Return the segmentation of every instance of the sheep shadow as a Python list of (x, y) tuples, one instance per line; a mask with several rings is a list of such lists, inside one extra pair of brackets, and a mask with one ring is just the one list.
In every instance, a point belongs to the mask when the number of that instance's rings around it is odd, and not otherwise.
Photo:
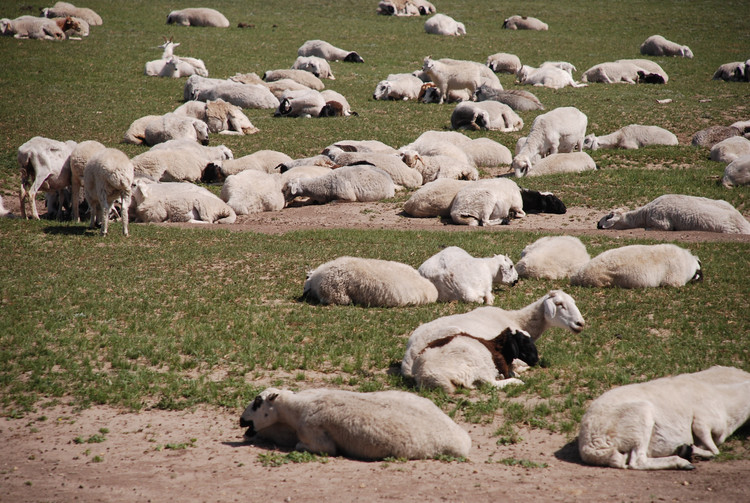
[(73, 225), (58, 225), (54, 226), (48, 226), (43, 229), (43, 233), (51, 235), (75, 235), (79, 236), (86, 235), (88, 231), (94, 232), (94, 230), (90, 230), (87, 226)]
[[(426, 218), (436, 218), (434, 217), (417, 217), (412, 215), (408, 213), (404, 210), (399, 211), (396, 215), (405, 218), (418, 220), (422, 220)], [(453, 225), (453, 220), (449, 217), (440, 216), (438, 217), (442, 225)]]
[(585, 465), (585, 464), (580, 456), (578, 448), (578, 441), (576, 437), (554, 453), (554, 456), (558, 459), (562, 461), (574, 464)]

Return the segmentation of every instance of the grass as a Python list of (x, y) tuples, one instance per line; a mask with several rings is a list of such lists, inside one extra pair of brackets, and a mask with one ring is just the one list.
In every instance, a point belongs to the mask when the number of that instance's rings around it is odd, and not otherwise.
[[(325, 83), (346, 96), (360, 117), (319, 120), (273, 119), (269, 110), (246, 111), (260, 132), (252, 136), (219, 138), (239, 157), (267, 147), (297, 157), (316, 153), (340, 139), (376, 139), (395, 146), (407, 144), (427, 129), (448, 129), (451, 106), (372, 101), (372, 89), (389, 73), (416, 70), (425, 55), (482, 61), (493, 52), (511, 51), (533, 66), (545, 60), (569, 60), (581, 71), (599, 62), (638, 56), (637, 47), (647, 36), (669, 27), (663, 36), (690, 45), (696, 59), (658, 59), (671, 78), (666, 86), (593, 85), (580, 89), (533, 89), (548, 109), (574, 104), (589, 116), (589, 131), (602, 135), (632, 122), (664, 126), (679, 135), (681, 146), (592, 153), (602, 170), (577, 176), (549, 176), (523, 181), (527, 187), (556, 191), (567, 205), (599, 211), (642, 204), (664, 193), (682, 193), (726, 199), (747, 214), (749, 188), (726, 190), (717, 185), (724, 166), (709, 160), (707, 150), (688, 146), (691, 134), (712, 124), (726, 124), (750, 117), (750, 85), (711, 81), (712, 72), (722, 63), (746, 59), (750, 36), (744, 25), (744, 2), (503, 2), (483, 0), (437, 4), (438, 9), (467, 24), (467, 37), (441, 38), (424, 34), (423, 20), (376, 17), (372, 0), (296, 2), (293, 9), (281, 1), (252, 5), (225, 0), (211, 3), (232, 21), (233, 28), (218, 30), (166, 26), (164, 20), (172, 5), (162, 0), (122, 2), (88, 1), (106, 21), (85, 40), (56, 43), (0, 38), (0, 131), (0, 195), (14, 198), (19, 184), (16, 148), (35, 135), (79, 141), (94, 139), (134, 155), (144, 148), (118, 143), (131, 121), (144, 115), (169, 112), (181, 103), (183, 81), (143, 77), (143, 64), (161, 54), (156, 48), (164, 34), (182, 43), (177, 53), (202, 58), (214, 77), (289, 67), (303, 41), (317, 37), (360, 52), (366, 64), (332, 63), (337, 80)], [(146, 408), (183, 409), (205, 403), (240, 411), (263, 386), (333, 386), (364, 391), (413, 388), (411, 383), (388, 371), (401, 361), (408, 335), (420, 323), (477, 307), (461, 303), (390, 309), (310, 305), (298, 301), (306, 271), (331, 258), (346, 254), (394, 260), (417, 266), (442, 245), (458, 245), (475, 255), (507, 254), (517, 261), (523, 248), (542, 234), (533, 232), (434, 232), (335, 230), (292, 232), (277, 236), (213, 229), (178, 229), (136, 224), (126, 240), (116, 227), (105, 240), (78, 224), (1, 220), (0, 231), (0, 409), (6, 417), (23, 417), (62, 400), (80, 408), (102, 403), (137, 410)], [(750, 291), (747, 243), (707, 242), (686, 245), (703, 260), (706, 281), (679, 289), (595, 290), (569, 286), (564, 282), (527, 280), (496, 292), (497, 304), (513, 310), (529, 304), (552, 288), (563, 288), (574, 296), (588, 324), (579, 337), (553, 328), (538, 341), (544, 364), (524, 377), (524, 386), (456, 393), (422, 392), (458, 420), (483, 423), (502, 415), (498, 443), (517, 442), (519, 425), (574, 434), (588, 402), (611, 387), (720, 364), (750, 369), (750, 323), (746, 303)], [(505, 16), (522, 12), (550, 23), (548, 33), (510, 32), (499, 29)], [(604, 234), (582, 238), (592, 255), (613, 247), (647, 241), (616, 239)], [(526, 127), (518, 133), (469, 132), (470, 137), (488, 136), (512, 148), (536, 115), (522, 112)], [(4, 2), (2, 17), (25, 15), (24, 2)], [(733, 440), (733, 456), (748, 459), (746, 434)], [(255, 24), (251, 30), (234, 28), (239, 20)], [(513, 88), (512, 76), (500, 75), (505, 88)], [(671, 97), (668, 106), (655, 101)]]

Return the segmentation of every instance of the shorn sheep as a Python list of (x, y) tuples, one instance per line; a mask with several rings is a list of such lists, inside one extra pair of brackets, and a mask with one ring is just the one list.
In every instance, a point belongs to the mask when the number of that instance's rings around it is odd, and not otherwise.
[(645, 146), (656, 145), (666, 145), (671, 146), (678, 145), (678, 140), (675, 134), (663, 128), (656, 126), (647, 126), (636, 124), (631, 124), (620, 129), (610, 134), (601, 136), (596, 136), (592, 134), (585, 136), (584, 141), (583, 148), (592, 150), (605, 149), (637, 149)]
[(128, 236), (128, 211), (131, 200), (131, 189), (134, 179), (134, 168), (129, 158), (122, 151), (111, 148), (105, 148), (93, 156), (87, 163), (84, 170), (84, 182), (85, 196), (90, 208), (91, 213), (90, 228), (94, 228), (97, 219), (101, 226), (100, 232), (102, 236), (107, 235), (110, 212), (115, 201), (120, 200), (124, 236)]
[(710, 458), (719, 454), (718, 445), (750, 418), (750, 373), (731, 367), (715, 366), (703, 371), (673, 376), (617, 387), (606, 392), (592, 402), (583, 416), (578, 437), (578, 447), (582, 460), (589, 464), (640, 470), (673, 469), (693, 469), (692, 456)]
[(364, 63), (363, 59), (356, 51), (347, 51), (334, 46), (326, 41), (320, 40), (307, 40), (298, 50), (298, 56), (316, 56), (331, 61), (340, 61), (356, 63)]
[(703, 274), (700, 260), (685, 249), (672, 244), (659, 244), (657, 245), (631, 245), (608, 250), (593, 258), (571, 277), (571, 284), (576, 285), (594, 287), (644, 288), (667, 286), (678, 287), (694, 281), (702, 281)]
[(511, 260), (508, 256), (498, 254), (491, 257), (476, 258), (472, 256), (460, 247), (451, 246), (442, 250), (422, 263), (418, 269), (419, 274), (431, 281), (438, 290), (438, 301), (447, 302), (455, 300), (466, 302), (483, 302), (489, 305), (494, 304), (494, 296), (491, 291), (494, 284), (514, 285), (518, 279), (518, 275)]
[(474, 102), (468, 101), (459, 103), (454, 109), (451, 116), (451, 128), (456, 129), (485, 130), (491, 130), (503, 132), (510, 132), (522, 130), (524, 124), (522, 119), (515, 113), (511, 107), (498, 101), (491, 101)]
[(344, 256), (325, 263), (308, 273), (304, 284), (303, 297), (309, 299), (318, 301), (323, 304), (334, 304), (343, 305), (354, 304), (372, 307), (392, 307), (433, 303), (437, 301), (438, 295), (436, 287), (427, 279), (423, 277), (411, 266), (398, 262), (366, 258)]
[(685, 45), (681, 45), (670, 41), (660, 35), (653, 35), (649, 37), (641, 44), (640, 49), (641, 54), (655, 56), (677, 56), (687, 58), (693, 58), (693, 54), (689, 47)]
[(406, 377), (413, 377), (413, 364), (417, 356), (430, 342), (452, 334), (463, 332), (489, 340), (494, 338), (506, 328), (526, 331), (535, 342), (548, 329), (554, 327), (566, 329), (577, 334), (584, 329), (585, 321), (571, 296), (560, 290), (552, 290), (531, 304), (519, 310), (509, 311), (497, 307), (489, 306), (480, 307), (466, 313), (442, 317), (421, 325), (410, 335), (401, 367), (402, 374)]
[(710, 159), (714, 161), (728, 163), (733, 161), (740, 157), (750, 154), (750, 140), (742, 136), (734, 136), (721, 141), (715, 144), (710, 151)]
[(723, 174), (722, 183), (725, 187), (730, 188), (736, 186), (741, 186), (750, 185), (750, 154), (749, 154), (736, 159), (727, 165)]
[(598, 229), (623, 229), (640, 228), (671, 231), (698, 231), (743, 234), (750, 234), (750, 224), (739, 211), (729, 203), (723, 200), (715, 200), (702, 197), (677, 194), (665, 194), (637, 209), (628, 212), (614, 211), (603, 217), (597, 224)]
[(430, 34), (446, 36), (461, 36), (466, 34), (466, 29), (463, 23), (458, 22), (451, 17), (444, 14), (438, 13), (426, 20), (424, 27), (426, 33)]
[(142, 179), (136, 181), (132, 194), (132, 199), (135, 204), (135, 212), (139, 221), (144, 222), (177, 222), (200, 223), (234, 223), (236, 219), (236, 214), (224, 201), (205, 188), (189, 183), (174, 182), (160, 183), (153, 183)]
[(179, 10), (175, 10), (169, 13), (167, 17), (167, 24), (175, 24), (185, 26), (212, 27), (217, 27), (226, 28), (230, 26), (228, 19), (221, 13), (215, 9), (207, 8), (186, 8)]
[(586, 171), (592, 171), (597, 169), (595, 162), (591, 156), (585, 152), (570, 152), (553, 154), (543, 158), (533, 165), (532, 169), (526, 170), (521, 169), (515, 170), (515, 177), (532, 176), (538, 176), (550, 174), (569, 173), (578, 173)]
[(244, 437), (249, 440), (256, 436), (277, 441), (282, 437), (295, 450), (335, 456), (340, 455), (358, 459), (371, 460), (388, 458), (429, 459), (441, 456), (468, 457), (471, 444), (470, 436), (430, 400), (411, 393), (393, 390), (368, 393), (327, 389), (310, 389), (297, 392), (268, 388), (257, 396), (241, 415), (240, 426), (247, 429)]
[(369, 166), (354, 165), (338, 168), (323, 176), (309, 179), (294, 180), (289, 182), (283, 190), (287, 201), (291, 201), (297, 197), (307, 197), (318, 203), (325, 203), (334, 200), (368, 202), (381, 200), (395, 196), (395, 186), (390, 176), (380, 169)]
[(467, 389), (472, 389), (476, 383), (488, 383), (498, 388), (503, 388), (510, 384), (524, 384), (521, 380), (515, 377), (513, 360), (522, 362), (529, 366), (535, 366), (539, 360), (537, 348), (530, 336), (523, 331), (506, 328), (495, 338), (488, 340), (463, 332), (446, 336), (429, 343), (417, 357), (414, 363), (414, 378), (419, 388), (441, 388), (447, 393), (453, 393), (457, 385)]
[(311, 73), (303, 70), (285, 69), (279, 69), (275, 70), (266, 71), (263, 76), (263, 80), (267, 82), (275, 82), (284, 79), (289, 79), (307, 87), (318, 91), (322, 90), (326, 87), (321, 80)]
[(107, 148), (99, 142), (91, 140), (87, 140), (77, 144), (69, 156), (69, 163), (71, 174), (71, 192), (72, 218), (74, 222), (80, 222), (80, 212), (79, 203), (82, 197), (83, 181), (85, 167), (89, 159), (98, 152)]
[(453, 199), (450, 212), (451, 218), (454, 223), (472, 226), (480, 225), (485, 226), (503, 224), (507, 224), (511, 218), (520, 218), (525, 216), (523, 209), (523, 202), (520, 189), (516, 183), (506, 178), (494, 178), (474, 181), (461, 188)]
[(21, 184), (19, 194), (21, 217), (27, 219), (26, 206), (26, 200), (29, 201), (32, 217), (36, 219), (40, 219), (36, 205), (36, 195), (40, 191), (56, 194), (61, 203), (64, 198), (64, 191), (71, 183), (71, 174), (68, 160), (77, 143), (70, 141), (64, 142), (37, 136), (26, 142), (18, 148), (17, 159), (20, 168)]
[(519, 277), (527, 278), (550, 279), (555, 280), (569, 278), (590, 260), (590, 256), (585, 246), (579, 238), (571, 236), (545, 236), (524, 248), (519, 259), (515, 265)]
[(504, 29), (517, 30), (524, 30), (547, 31), (549, 25), (536, 18), (524, 16), (515, 15), (505, 19), (502, 26)]

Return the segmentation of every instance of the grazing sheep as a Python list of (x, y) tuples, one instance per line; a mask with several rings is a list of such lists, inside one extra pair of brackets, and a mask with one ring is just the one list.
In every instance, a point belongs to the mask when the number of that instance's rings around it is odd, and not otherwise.
[(185, 181), (194, 182), (201, 180), (206, 171), (215, 171), (219, 168), (211, 168), (212, 164), (220, 165), (224, 161), (232, 158), (232, 153), (229, 149), (222, 145), (215, 147), (204, 147), (194, 142), (173, 140), (156, 146), (150, 150), (132, 158), (136, 176), (150, 179), (154, 181), (171, 182)]
[(697, 132), (693, 136), (691, 142), (692, 145), (697, 146), (711, 148), (717, 143), (731, 137), (739, 136), (743, 133), (737, 127), (731, 126), (725, 126), (715, 125)]
[(228, 19), (221, 13), (215, 9), (207, 8), (187, 8), (179, 10), (175, 10), (169, 13), (167, 17), (167, 24), (175, 24), (184, 26), (217, 27), (226, 28), (230, 26)]
[(641, 54), (655, 56), (677, 56), (687, 58), (693, 58), (693, 54), (689, 47), (685, 45), (680, 45), (670, 41), (660, 35), (651, 35), (641, 44), (640, 49)]
[(508, 90), (496, 89), (485, 84), (480, 86), (475, 92), (476, 101), (480, 102), (489, 100), (498, 101), (509, 106), (514, 110), (520, 111), (543, 110), (544, 107), (537, 97), (528, 91), (517, 89)]
[(552, 290), (538, 300), (519, 310), (509, 311), (494, 306), (483, 306), (466, 313), (441, 317), (417, 327), (409, 338), (405, 355), (401, 365), (401, 372), (406, 377), (413, 377), (414, 363), (419, 354), (431, 342), (446, 336), (462, 332), (488, 340), (495, 338), (498, 334), (507, 328), (526, 331), (533, 341), (537, 341), (544, 331), (552, 327), (567, 329), (577, 334), (583, 330), (585, 322), (572, 297), (561, 290)]
[(739, 157), (726, 166), (722, 180), (722, 183), (725, 187), (730, 188), (736, 186), (750, 185), (750, 154)]
[(441, 456), (468, 457), (471, 444), (471, 437), (430, 400), (411, 393), (395, 390), (365, 393), (340, 390), (312, 389), (296, 392), (267, 388), (244, 411), (240, 419), (240, 426), (248, 429), (244, 437), (249, 439), (256, 435), (262, 438), (266, 435), (277, 438), (280, 431), (293, 441), (295, 450), (335, 456), (340, 455), (367, 460), (390, 458), (429, 459)]
[(404, 210), (409, 216), (422, 218), (427, 217), (448, 217), (450, 214), (450, 210), (452, 202), (459, 190), (470, 182), (463, 180), (459, 180), (447, 178), (438, 178), (433, 181), (428, 182), (412, 194), (410, 198), (404, 203)]
[(451, 128), (456, 129), (487, 130), (494, 130), (504, 132), (518, 131), (523, 128), (523, 120), (509, 106), (497, 101), (492, 101), (474, 102), (468, 101), (459, 103), (454, 109), (451, 116)]
[(586, 87), (587, 83), (576, 83), (570, 73), (556, 66), (551, 65), (534, 68), (524, 64), (517, 72), (517, 83), (524, 85), (530, 85), (555, 89), (560, 89), (567, 86), (576, 87)]
[(280, 69), (278, 70), (271, 70), (264, 73), (263, 80), (267, 82), (274, 82), (285, 79), (292, 80), (308, 88), (320, 91), (326, 87), (321, 80), (311, 73), (303, 70), (285, 69)]
[(445, 36), (459, 36), (467, 34), (464, 24), (455, 20), (451, 17), (444, 14), (436, 14), (425, 21), (424, 28), (426, 33)]
[(33, 39), (56, 40), (62, 40), (66, 38), (64, 30), (70, 27), (63, 24), (62, 28), (55, 20), (45, 18), (26, 15), (11, 20), (7, 18), (0, 19), (0, 32), (4, 35), (12, 35), (18, 39)]
[(421, 173), (405, 164), (398, 155), (367, 152), (343, 152), (333, 158), (334, 162), (341, 166), (360, 165), (373, 166), (386, 172), (391, 178), (394, 184), (398, 186), (410, 189), (421, 187), (423, 183), (423, 179)]
[(496, 73), (505, 73), (516, 74), (521, 67), (522, 66), (519, 58), (515, 55), (501, 52), (488, 56), (486, 65)]
[(515, 170), (515, 177), (532, 176), (540, 176), (549, 174), (570, 173), (578, 173), (597, 169), (595, 162), (586, 152), (572, 152), (553, 154), (543, 158), (533, 165), (533, 169), (519, 169)]
[(736, 136), (728, 138), (717, 143), (710, 149), (710, 159), (715, 161), (728, 163), (733, 161), (740, 157), (750, 154), (750, 140), (742, 136)]
[(263, 85), (243, 84), (229, 80), (211, 79), (197, 75), (192, 75), (187, 79), (183, 94), (185, 100), (212, 101), (220, 99), (242, 108), (257, 109), (274, 109), (278, 107), (279, 101), (268, 88)]
[(208, 145), (209, 139), (208, 125), (201, 120), (173, 113), (168, 113), (150, 121), (145, 125), (143, 142), (147, 145), (151, 146), (171, 140), (180, 140), (184, 139), (198, 142), (204, 145)]
[(340, 61), (358, 63), (364, 63), (363, 59), (356, 51), (347, 51), (336, 47), (329, 43), (322, 40), (307, 40), (298, 50), (298, 56), (315, 56), (330, 61)]
[(240, 135), (253, 134), (259, 131), (250, 121), (250, 120), (239, 107), (220, 99), (218, 100), (205, 102), (194, 100), (187, 102), (175, 109), (173, 113), (199, 119), (207, 124), (209, 133), (217, 133), (227, 135)]
[(713, 76), (713, 80), (720, 80), (738, 82), (747, 82), (750, 78), (750, 60), (745, 61), (739, 61), (722, 64), (716, 71)]
[(119, 150), (111, 148), (106, 148), (96, 153), (87, 163), (84, 170), (84, 184), (85, 196), (90, 208), (91, 216), (89, 228), (94, 228), (97, 220), (101, 225), (101, 236), (107, 235), (109, 216), (114, 202), (120, 200), (124, 236), (128, 236), (128, 211), (131, 200), (131, 189), (134, 179), (134, 166), (126, 154)]
[(564, 214), (568, 211), (565, 205), (557, 196), (550, 192), (542, 192), (525, 188), (521, 188), (521, 194), (523, 202), (523, 209), (525, 213), (541, 213)]
[(411, 266), (398, 262), (366, 258), (344, 256), (325, 263), (308, 273), (304, 284), (303, 297), (316, 300), (323, 304), (334, 304), (343, 305), (354, 304), (372, 307), (392, 307), (433, 303), (437, 301), (438, 295), (436, 287), (427, 279), (423, 277)]
[(598, 229), (620, 229), (641, 228), (672, 231), (699, 231), (744, 234), (750, 234), (750, 223), (729, 203), (723, 200), (715, 200), (702, 197), (684, 195), (666, 194), (659, 197), (638, 209), (627, 212), (614, 211), (603, 217), (597, 224)]
[(584, 265), (589, 262), (590, 257), (585, 246), (579, 238), (571, 236), (545, 236), (524, 248), (521, 254), (521, 258), (515, 265), (519, 277), (556, 280), (568, 278), (575, 273)]
[(373, 96), (373, 100), (414, 100), (418, 99), (423, 83), (420, 79), (411, 75), (395, 80), (381, 80), (376, 86)]
[(495, 178), (474, 181), (459, 190), (452, 202), (450, 213), (453, 223), (474, 226), (480, 225), (485, 226), (503, 224), (507, 224), (510, 218), (520, 218), (525, 216), (520, 189), (516, 183), (506, 178)]
[(665, 129), (657, 126), (645, 126), (637, 124), (631, 124), (620, 129), (610, 134), (601, 136), (589, 135), (584, 138), (583, 148), (592, 150), (605, 149), (637, 149), (645, 146), (656, 145), (669, 145), (673, 146), (679, 143), (676, 135)]
[(71, 189), (72, 217), (74, 222), (80, 222), (79, 203), (83, 195), (81, 192), (84, 186), (83, 181), (85, 167), (89, 159), (98, 152), (107, 148), (98, 141), (89, 140), (77, 144), (69, 156), (69, 163), (71, 174)]
[(335, 80), (334, 76), (329, 63), (327, 60), (314, 56), (298, 56), (291, 68), (292, 69), (306, 71), (321, 79), (326, 79)]
[(670, 469), (692, 469), (691, 456), (710, 458), (720, 453), (717, 446), (750, 419), (750, 373), (731, 367), (714, 366), (704, 371), (673, 376), (617, 387), (606, 392), (592, 402), (583, 416), (578, 437), (578, 448), (583, 461), (590, 464), (641, 470)]
[[(55, 193), (60, 201), (64, 201), (64, 190), (71, 185), (71, 174), (69, 160), (70, 155), (77, 144), (72, 141), (62, 142), (37, 136), (26, 142), (18, 148), (17, 159), (20, 169), (21, 185), (19, 194), (21, 217), (27, 219), (26, 206), (26, 200), (28, 199), (33, 219), (39, 220), (39, 216), (36, 204), (36, 195), (40, 190), (49, 193)], [(62, 215), (62, 204), (57, 216), (59, 219)]]
[(102, 18), (94, 11), (92, 9), (88, 8), (77, 7), (70, 3), (64, 2), (56, 2), (53, 7), (43, 9), (43, 15), (48, 18), (71, 17), (80, 18), (90, 25), (94, 26), (98, 26), (103, 24)]
[(242, 215), (270, 211), (278, 211), (284, 208), (286, 203), (283, 192), (283, 186), (281, 178), (278, 174), (271, 174), (255, 170), (246, 170), (234, 175), (227, 176), (221, 191), (221, 199), (227, 203), (238, 215)]
[(533, 340), (523, 331), (514, 331), (507, 327), (495, 339), (488, 340), (465, 333), (456, 333), (433, 341), (424, 348), (413, 363), (414, 378), (419, 388), (442, 388), (445, 393), (454, 393), (457, 385), (467, 389), (473, 389), (475, 383), (488, 383), (500, 389), (510, 384), (524, 384), (521, 380), (515, 377), (513, 370), (513, 360), (523, 361), (529, 366), (537, 365), (539, 359), (537, 349)]
[(136, 180), (132, 195), (138, 220), (142, 222), (177, 222), (200, 223), (219, 223), (230, 224), (235, 222), (236, 215), (233, 209), (218, 197), (205, 188), (189, 183), (154, 183), (141, 179)]
[(479, 86), (487, 82), (502, 90), (502, 86), (493, 72), (486, 66), (476, 62), (446, 59), (434, 60), (429, 57), (424, 58), (423, 70), (430, 78), (435, 85), (439, 94), (439, 103), (443, 103), (452, 91), (464, 91), (470, 99)]
[(502, 27), (505, 29), (516, 30), (524, 30), (547, 31), (549, 25), (536, 18), (524, 16), (515, 15), (505, 19)]
[(505, 255), (496, 255), (484, 258), (475, 258), (458, 246), (451, 246), (442, 250), (422, 263), (418, 269), (419, 274), (431, 281), (438, 290), (438, 301), (445, 302), (456, 300), (466, 302), (483, 302), (490, 305), (494, 303), (494, 297), (492, 293), (493, 284), (501, 284), (514, 285), (517, 281), (518, 275), (509, 257)]
[(284, 192), (287, 202), (297, 197), (307, 197), (318, 203), (324, 203), (334, 200), (367, 202), (381, 200), (395, 196), (395, 186), (390, 176), (383, 170), (369, 166), (346, 166), (333, 170), (324, 176), (316, 178), (291, 181), (284, 188)]

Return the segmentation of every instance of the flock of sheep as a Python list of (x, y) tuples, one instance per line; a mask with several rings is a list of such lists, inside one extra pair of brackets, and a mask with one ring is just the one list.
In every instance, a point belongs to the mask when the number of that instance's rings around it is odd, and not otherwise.
[[(675, 134), (656, 126), (630, 125), (605, 136), (586, 135), (588, 117), (575, 107), (560, 107), (537, 116), (511, 155), (510, 149), (488, 138), (472, 139), (457, 131), (428, 131), (400, 149), (377, 141), (339, 141), (322, 148), (320, 155), (298, 160), (276, 151), (259, 151), (237, 159), (226, 146), (208, 146), (210, 134), (252, 134), (257, 132), (242, 108), (272, 108), (276, 117), (326, 117), (356, 114), (342, 95), (326, 89), (321, 79), (335, 79), (328, 61), (365, 62), (356, 51), (342, 50), (322, 40), (311, 40), (300, 46), (293, 68), (213, 80), (203, 61), (173, 54), (179, 44), (165, 37), (161, 59), (145, 63), (145, 75), (186, 79), (183, 104), (171, 113), (137, 118), (125, 133), (122, 141), (151, 147), (133, 158), (93, 140), (77, 143), (34, 137), (19, 147), (21, 216), (26, 217), (26, 201), (37, 219), (36, 193), (47, 192), (48, 213), (60, 217), (67, 206), (74, 221), (80, 220), (80, 200), (88, 202), (91, 224), (107, 234), (110, 215), (119, 213), (126, 236), (130, 214), (139, 221), (235, 222), (237, 215), (281, 209), (293, 202), (375, 201), (393, 197), (397, 190), (414, 190), (403, 210), (414, 217), (449, 217), (456, 224), (485, 226), (506, 223), (531, 211), (565, 212), (565, 205), (554, 195), (521, 189), (510, 177), (479, 179), (478, 168), (510, 165), (516, 177), (597, 169), (587, 150), (678, 144)], [(426, 259), (418, 269), (398, 262), (341, 256), (310, 271), (302, 289), (305, 297), (326, 304), (355, 304), (391, 307), (458, 300), (488, 304), (467, 313), (438, 318), (413, 330), (401, 366), (401, 373), (423, 388), (441, 388), (448, 393), (484, 382), (500, 387), (523, 382), (517, 376), (540, 360), (534, 342), (551, 326), (580, 333), (586, 324), (571, 295), (555, 289), (519, 311), (494, 308), (493, 285), (514, 285), (519, 278), (567, 279), (575, 286), (636, 288), (678, 286), (702, 279), (701, 261), (688, 250), (671, 244), (623, 246), (591, 258), (580, 239), (569, 236), (543, 237), (525, 248), (516, 264), (507, 256), (473, 257), (460, 247), (449, 247)], [(692, 468), (691, 455), (709, 457), (718, 453), (717, 445), (750, 417), (750, 374), (737, 369), (716, 366), (708, 370), (615, 388), (593, 402), (582, 420), (578, 446), (584, 462), (634, 469)], [(299, 392), (269, 388), (257, 396), (240, 417), (248, 435), (304, 450), (366, 459), (469, 456), (470, 436), (429, 400), (401, 391), (366, 393), (319, 389)], [(585, 87), (589, 82), (667, 83), (669, 76), (652, 60), (638, 59), (601, 63), (584, 72), (579, 83), (573, 79), (574, 66), (566, 62), (545, 62), (537, 68), (522, 64), (515, 54), (492, 54), (485, 63), (425, 57), (423, 67), (412, 74), (392, 74), (376, 85), (373, 98), (457, 103), (451, 117), (452, 129), (518, 131), (525, 125), (518, 112), (545, 108), (530, 91), (503, 89), (495, 72), (515, 73), (520, 85)], [(599, 229), (649, 228), (750, 234), (750, 223), (727, 202), (668, 193), (632, 212), (611, 212), (599, 221)], [(750, 182), (750, 122), (739, 122), (698, 132), (692, 142), (712, 148), (710, 158), (727, 162), (725, 186)], [(59, 1), (41, 18), (2, 20), (2, 32), (20, 37), (58, 39), (88, 32), (88, 25), (102, 24), (94, 12)], [(376, 10), (384, 15), (431, 15), (424, 27), (428, 33), (461, 36), (467, 29), (424, 0), (382, 0)], [(229, 27), (229, 20), (214, 9), (196, 8), (170, 12), (166, 22), (194, 26)], [(653, 35), (640, 46), (643, 55), (693, 57), (691, 49)], [(512, 16), (503, 23), (505, 29), (548, 30), (548, 25), (534, 18)], [(750, 61), (718, 70), (716, 78), (748, 81)], [(221, 197), (194, 183), (222, 181)]]

